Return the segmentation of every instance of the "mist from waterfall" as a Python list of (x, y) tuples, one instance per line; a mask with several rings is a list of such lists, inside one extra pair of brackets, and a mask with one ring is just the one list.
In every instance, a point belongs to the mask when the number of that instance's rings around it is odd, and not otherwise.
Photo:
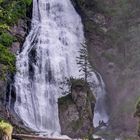
[[(79, 78), (81, 74), (78, 64), (76, 63), (76, 59), (80, 56), (79, 51), (81, 47), (81, 44), (85, 42), (83, 27), (81, 20), (70, 1), (71, 0), (33, 0), (33, 4), (32, 25), (31, 30), (28, 36), (27, 36), (21, 52), (17, 56), (16, 66), (17, 68), (17, 72), (15, 76), (16, 100), (14, 107), (16, 113), (23, 121), (26, 126), (38, 132), (42, 132), (48, 134), (48, 135), (56, 132), (61, 133), (58, 114), (58, 98), (61, 97), (62, 90), (60, 87), (62, 82), (67, 78), (74, 77)], [(92, 73), (92, 81), (97, 84), (100, 84), (96, 74)]]

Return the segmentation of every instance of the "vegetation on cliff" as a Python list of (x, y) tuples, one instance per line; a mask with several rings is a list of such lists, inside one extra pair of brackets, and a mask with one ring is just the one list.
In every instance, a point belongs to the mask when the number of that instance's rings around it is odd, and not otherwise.
[(12, 140), (12, 135), (13, 129), (12, 125), (8, 123), (3, 121), (2, 119), (0, 122), (0, 139), (3, 140)]
[[(7, 110), (3, 107), (2, 103), (5, 98), (6, 88), (7, 82), (10, 77), (9, 74), (13, 74), (16, 71), (15, 66), (16, 56), (15, 58), (15, 53), (18, 48), (16, 48), (16, 44), (14, 47), (14, 43), (17, 43), (18, 45), (22, 44), (21, 39), (17, 36), (16, 32), (20, 33), (24, 31), (21, 31), (21, 27), (26, 32), (26, 22), (29, 20), (26, 15), (29, 8), (32, 2), (32, 0), (0, 0), (0, 118), (2, 118), (5, 120), (9, 121), (16, 126), (13, 127), (17, 130), (14, 131), (21, 131), (23, 130), (15, 123), (19, 123), (18, 122), (10, 113), (10, 119), (7, 113)], [(10, 124), (4, 121), (0, 121), (0, 139), (2, 139), (1, 137), (3, 134), (10, 135), (11, 132), (13, 128), (12, 127)], [(21, 21), (22, 19), (25, 23), (25, 25), (22, 21), (19, 26), (19, 21)], [(23, 38), (24, 36), (24, 32), (22, 36)]]
[(10, 0), (12, 1), (4, 0), (0, 0), (0, 67), (1, 65), (0, 74), (1, 79), (5, 79), (5, 74), (8, 72), (14, 72), (15, 70), (15, 55), (10, 51), (10, 47), (11, 47), (13, 42), (17, 40), (17, 37), (12, 33), (11, 28), (13, 26), (17, 24), (18, 20), (22, 18), (25, 19), (26, 19), (26, 14), (28, 6), (30, 6), (32, 2), (32, 0)]

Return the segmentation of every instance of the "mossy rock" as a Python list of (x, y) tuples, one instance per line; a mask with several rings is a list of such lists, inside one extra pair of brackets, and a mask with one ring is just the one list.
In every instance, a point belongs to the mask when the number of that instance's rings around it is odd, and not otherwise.
[(0, 121), (0, 139), (3, 140), (12, 140), (12, 135), (13, 129), (12, 125), (6, 122), (5, 123), (2, 119), (2, 121)]
[(94, 106), (96, 101), (94, 96), (92, 92), (88, 83), (83, 79), (77, 79), (71, 78), (70, 80), (69, 78), (70, 89), (70, 93), (67, 95), (63, 97), (58, 100), (59, 111), (59, 115), (61, 128), (62, 134), (70, 136), (72, 138), (87, 138), (91, 139), (91, 135), (92, 135), (94, 130), (93, 126)]

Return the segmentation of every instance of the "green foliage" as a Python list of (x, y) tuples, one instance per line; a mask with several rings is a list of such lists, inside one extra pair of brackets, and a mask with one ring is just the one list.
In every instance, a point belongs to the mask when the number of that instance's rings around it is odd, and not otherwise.
[(2, 120), (0, 122), (0, 130), (7, 131), (9, 131), (7, 133), (13, 129), (13, 127), (8, 123)]
[(15, 60), (16, 60), (14, 55), (4, 46), (0, 44), (0, 63), (6, 66), (2, 68), (5, 68), (3, 70), (7, 71), (7, 70), (11, 72), (14, 72), (15, 70)]
[(11, 136), (12, 136), (13, 129), (12, 125), (6, 122), (5, 123), (2, 119), (2, 121), (0, 121), (0, 139), (3, 139), (3, 136), (5, 136), (10, 140), (11, 140)]
[(14, 37), (11, 35), (5, 32), (1, 32), (3, 33), (0, 35), (0, 44), (5, 45), (3, 46), (10, 47), (11, 46), (14, 40)]
[(4, 23), (0, 23), (0, 31), (2, 32), (4, 30), (9, 30), (10, 29), (8, 25)]
[(73, 100), (71, 94), (69, 94), (65, 96), (58, 99), (59, 105), (65, 105), (66, 106), (71, 104), (72, 102), (73, 104)]
[(79, 52), (80, 54), (79, 58), (78, 56), (77, 59), (77, 63), (79, 66), (81, 72), (82, 70), (84, 77), (85, 81), (87, 81), (87, 79), (90, 75), (92, 70), (92, 68), (88, 61), (88, 53), (86, 44), (82, 44), (82, 47)]
[(26, 4), (26, 5), (30, 6), (32, 2), (32, 0), (24, 0)]
[(0, 0), (0, 75), (1, 79), (5, 79), (5, 76), (7, 72), (15, 72), (15, 56), (9, 51), (8, 47), (11, 47), (12, 43), (14, 42), (16, 38), (15, 39), (14, 35), (9, 34), (9, 31), (11, 27), (12, 26), (16, 24), (17, 24), (18, 20), (22, 18), (26, 19), (26, 13), (29, 6), (31, 5), (32, 1), (33, 0)]
[(4, 0), (0, 0), (0, 5), (3, 1)]
[(8, 2), (9, 1), (4, 0), (0, 2), (1, 3), (0, 10), (0, 20), (2, 24), (5, 24), (12, 25), (16, 23), (17, 23), (18, 19), (21, 18), (25, 18), (26, 16), (27, 7), (31, 5), (32, 1), (33, 0), (12, 0)]
[(3, 64), (8, 65), (13, 65), (15, 61), (15, 59), (14, 55), (9, 52), (9, 50), (2, 45), (0, 43), (0, 60)]

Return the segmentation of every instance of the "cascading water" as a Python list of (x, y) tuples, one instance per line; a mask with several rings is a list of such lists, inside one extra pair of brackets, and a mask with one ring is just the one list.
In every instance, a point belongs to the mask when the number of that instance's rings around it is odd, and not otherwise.
[(15, 103), (15, 111), (18, 115), (24, 122), (27, 126), (37, 131), (46, 132), (46, 130), (51, 133), (52, 132), (60, 132), (60, 128), (58, 114), (57, 98), (61, 96), (60, 83), (64, 81), (65, 77), (69, 77), (72, 76), (77, 77), (79, 74), (78, 67), (76, 63), (76, 59), (80, 46), (80, 44), (84, 41), (83, 30), (80, 17), (75, 11), (70, 1), (71, 0), (33, 0), (33, 7), (32, 28), (24, 43), (22, 52), (17, 56), (17, 62), (16, 64), (17, 68), (17, 72), (15, 78), (15, 84), (17, 96), (17, 99)]
[[(17, 57), (17, 64), (16, 62), (17, 72), (15, 77), (16, 99), (14, 109), (16, 113), (23, 121), (25, 125), (38, 132), (44, 132), (47, 134), (58, 132), (59, 134), (61, 131), (58, 115), (58, 109), (57, 100), (61, 95), (62, 92), (60, 88), (60, 84), (64, 81), (66, 77), (68, 78), (72, 76), (78, 78), (81, 74), (79, 71), (78, 65), (76, 62), (77, 57), (79, 57), (79, 51), (82, 43), (84, 43), (84, 37), (83, 28), (80, 17), (76, 12), (71, 3), (70, 0), (33, 0), (33, 6), (32, 27), (30, 32), (26, 39), (21, 52)], [(93, 74), (93, 80), (99, 83), (97, 78), (95, 74)]]
[(94, 127), (98, 127), (102, 121), (106, 126), (106, 122), (107, 123), (109, 119), (107, 114), (106, 105), (106, 94), (105, 85), (103, 80), (100, 74), (98, 72), (97, 74), (98, 80), (98, 84), (95, 84), (99, 87), (95, 88), (96, 103), (95, 108), (94, 118), (93, 123), (94, 121)]

